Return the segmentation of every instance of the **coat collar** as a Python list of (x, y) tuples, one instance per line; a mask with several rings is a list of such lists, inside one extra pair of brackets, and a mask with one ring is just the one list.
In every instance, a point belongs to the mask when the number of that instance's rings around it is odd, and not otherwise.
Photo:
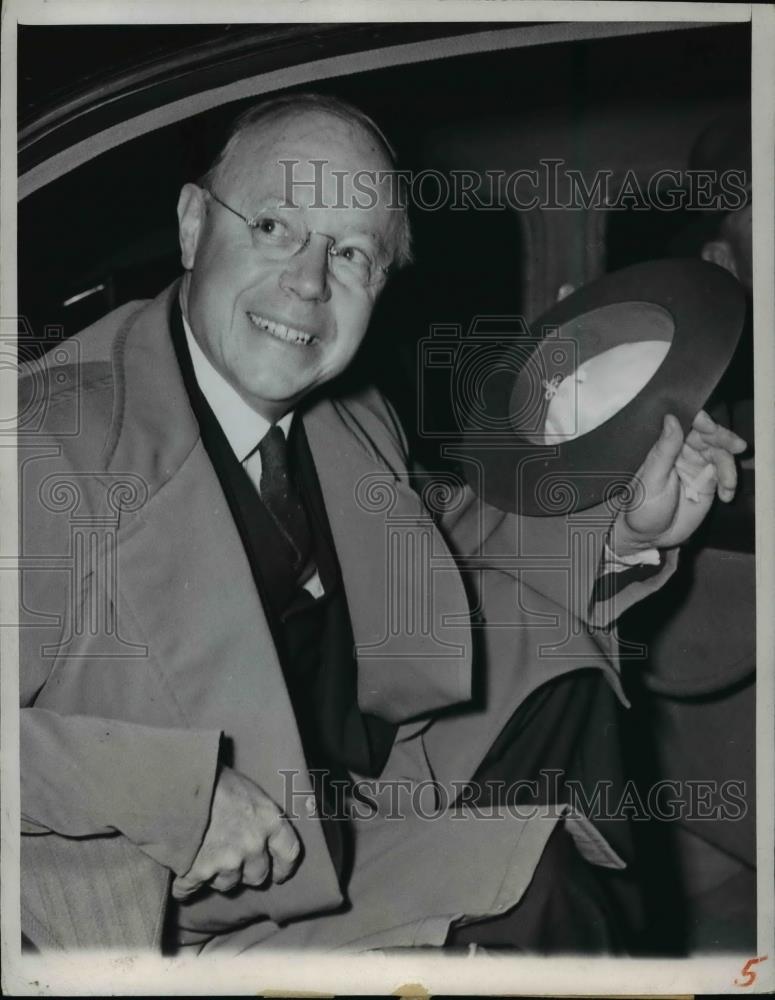
[(199, 440), (199, 429), (188, 399), (169, 333), (168, 314), (179, 292), (180, 281), (176, 282), (126, 321), (115, 338), (111, 359), (115, 394), (111, 428), (103, 450), (104, 462), (109, 469), (131, 470), (144, 478), (153, 496), (178, 472)]

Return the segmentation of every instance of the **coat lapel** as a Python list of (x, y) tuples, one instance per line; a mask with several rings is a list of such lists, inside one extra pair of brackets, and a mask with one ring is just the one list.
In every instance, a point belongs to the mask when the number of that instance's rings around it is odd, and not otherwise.
[(405, 460), (383, 432), (381, 420), (366, 406), (323, 400), (305, 414), (305, 428), (315, 462), (340, 564), (354, 633), (358, 663), (358, 699), (361, 710), (398, 723), (471, 698), (471, 644), (468, 603), (459, 572), (450, 553), (421, 500), (406, 482)]

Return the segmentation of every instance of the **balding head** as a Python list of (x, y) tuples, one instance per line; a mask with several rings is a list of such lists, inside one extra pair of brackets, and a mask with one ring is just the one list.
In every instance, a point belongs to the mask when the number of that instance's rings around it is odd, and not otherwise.
[[(215, 189), (240, 177), (255, 161), (256, 147), (267, 134), (282, 135), (301, 122), (308, 135), (314, 138), (315, 130), (322, 139), (329, 127), (347, 133), (354, 147), (360, 147), (361, 162), (369, 158), (374, 164), (373, 170), (391, 176), (396, 169), (396, 153), (391, 143), (373, 119), (355, 106), (337, 98), (311, 93), (283, 95), (263, 101), (250, 107), (235, 120), (225, 144), (199, 182), (202, 187)], [(394, 178), (388, 176), (393, 217), (392, 228), (394, 233), (393, 266), (400, 269), (412, 260), (410, 226), (406, 208), (397, 197), (399, 190)], [(340, 180), (339, 196), (341, 200), (344, 183)], [(290, 172), (289, 166), (285, 171), (286, 179)]]

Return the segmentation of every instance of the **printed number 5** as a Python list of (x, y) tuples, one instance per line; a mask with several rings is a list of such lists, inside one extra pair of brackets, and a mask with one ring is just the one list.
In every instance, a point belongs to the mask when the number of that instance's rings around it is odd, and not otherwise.
[(756, 981), (756, 972), (752, 967), (766, 960), (768, 956), (767, 955), (759, 957), (753, 958), (746, 961), (741, 971), (742, 979), (734, 979), (734, 985), (745, 987), (750, 987)]

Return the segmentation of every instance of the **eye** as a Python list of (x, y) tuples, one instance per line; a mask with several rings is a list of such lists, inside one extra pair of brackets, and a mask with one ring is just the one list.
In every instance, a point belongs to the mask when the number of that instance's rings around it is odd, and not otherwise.
[(372, 262), (370, 256), (363, 250), (354, 246), (345, 246), (335, 248), (335, 256), (347, 263), (359, 268), (362, 267), (370, 268)]
[(286, 224), (275, 217), (269, 216), (260, 216), (254, 220), (251, 227), (254, 237), (261, 242), (281, 243), (289, 238), (290, 232)]

